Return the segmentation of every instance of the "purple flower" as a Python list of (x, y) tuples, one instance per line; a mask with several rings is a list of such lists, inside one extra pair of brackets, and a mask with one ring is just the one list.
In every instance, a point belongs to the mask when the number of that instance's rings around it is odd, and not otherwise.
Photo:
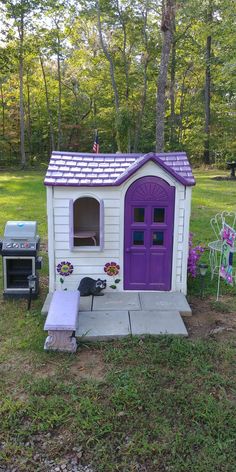
[(57, 266), (57, 271), (61, 276), (65, 277), (71, 275), (73, 272), (74, 268), (72, 264), (70, 262), (62, 261)]
[(193, 233), (190, 233), (189, 236), (189, 247), (188, 266), (188, 273), (191, 277), (195, 278), (197, 275), (197, 264), (202, 254), (205, 250), (201, 245), (199, 245), (195, 247), (193, 247), (193, 243), (192, 239), (193, 237)]

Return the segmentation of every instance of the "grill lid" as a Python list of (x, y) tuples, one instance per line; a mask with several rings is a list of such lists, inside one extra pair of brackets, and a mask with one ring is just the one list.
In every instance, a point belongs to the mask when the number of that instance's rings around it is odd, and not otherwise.
[(37, 234), (37, 222), (35, 221), (8, 221), (6, 224), (4, 234), (4, 239), (12, 240), (15, 239), (21, 239), (34, 240), (38, 239)]

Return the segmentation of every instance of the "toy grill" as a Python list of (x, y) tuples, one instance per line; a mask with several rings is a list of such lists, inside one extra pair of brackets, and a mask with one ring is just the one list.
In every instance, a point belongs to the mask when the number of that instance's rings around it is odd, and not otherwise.
[(41, 269), (41, 259), (38, 254), (40, 243), (40, 239), (37, 233), (37, 222), (33, 221), (8, 221), (5, 227), (4, 236), (1, 242), (1, 250), (3, 266), (3, 291), (4, 297), (21, 297), (28, 296), (29, 292), (29, 287), (28, 276), (32, 275), (37, 277), (32, 291), (32, 295), (34, 298), (37, 296), (39, 287), (37, 269)]

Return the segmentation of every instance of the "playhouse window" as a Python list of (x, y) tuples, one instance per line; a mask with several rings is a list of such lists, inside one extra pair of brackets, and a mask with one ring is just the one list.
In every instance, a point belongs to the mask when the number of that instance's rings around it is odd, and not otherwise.
[(101, 226), (102, 224), (101, 203), (92, 197), (81, 197), (73, 202), (73, 209), (71, 217), (72, 218), (71, 227), (71, 245), (75, 248), (94, 248), (95, 250), (101, 248), (101, 240), (102, 230)]
[(133, 245), (144, 245), (144, 232), (142, 231), (134, 231), (133, 234)]
[(154, 223), (164, 223), (165, 219), (165, 208), (154, 208)]
[(145, 220), (145, 208), (134, 208), (134, 222), (144, 222)]
[(156, 245), (161, 246), (164, 244), (164, 233), (161, 231), (155, 231), (154, 233), (153, 231), (152, 240), (152, 245)]

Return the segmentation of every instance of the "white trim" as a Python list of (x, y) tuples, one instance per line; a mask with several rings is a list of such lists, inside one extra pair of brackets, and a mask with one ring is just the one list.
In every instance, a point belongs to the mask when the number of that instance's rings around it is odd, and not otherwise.
[(69, 250), (73, 253), (84, 252), (102, 252), (102, 250), (101, 246), (94, 246), (90, 245), (92, 246), (74, 246)]
[[(75, 198), (71, 198), (70, 201), (72, 201), (72, 210), (74, 213), (74, 205), (77, 200), (85, 198), (88, 198), (96, 200), (99, 204), (99, 238), (100, 244), (95, 246), (94, 245), (88, 246), (74, 246), (74, 220), (73, 223), (73, 232), (72, 234), (70, 230), (70, 236), (73, 241), (73, 245), (71, 241), (70, 244), (70, 251), (75, 253), (80, 252), (99, 252), (103, 251), (104, 245), (104, 199), (100, 198), (95, 194), (91, 194), (87, 193), (79, 196)], [(72, 223), (71, 220), (69, 222), (69, 229)], [(71, 219), (70, 210), (69, 213), (69, 220), (70, 218)]]
[(48, 231), (48, 248), (49, 270), (49, 292), (54, 292), (55, 288), (55, 249), (54, 240), (55, 242), (54, 235), (54, 222), (53, 199), (53, 195), (54, 191), (53, 187), (51, 187), (47, 186), (47, 209)]
[(171, 288), (172, 292), (177, 290), (176, 284), (177, 280), (177, 259), (178, 239), (178, 235), (179, 215), (179, 210), (180, 212), (179, 205), (179, 186), (175, 187), (175, 205), (174, 209), (173, 228), (173, 236), (172, 257), (172, 271)]
[(184, 234), (183, 247), (182, 276), (182, 290), (179, 291), (182, 291), (186, 296), (187, 290), (187, 265), (188, 261), (189, 243), (189, 229), (190, 225), (191, 207), (191, 203), (192, 187), (186, 187), (185, 211), (184, 220)]

